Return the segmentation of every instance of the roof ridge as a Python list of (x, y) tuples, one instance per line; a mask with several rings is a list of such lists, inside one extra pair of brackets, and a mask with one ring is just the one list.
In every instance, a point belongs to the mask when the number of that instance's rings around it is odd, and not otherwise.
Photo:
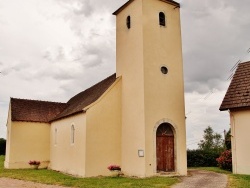
[(39, 102), (43, 102), (50, 103), (63, 104), (68, 104), (64, 102), (60, 102), (48, 101), (42, 100), (30, 99), (26, 99), (18, 98), (10, 97), (10, 99), (19, 100), (27, 101), (31, 101), (36, 102), (34, 101)]
[(247, 61), (239, 63), (239, 65), (244, 64), (250, 63), (250, 61)]
[(116, 80), (116, 75), (115, 73), (110, 76), (104, 79), (83, 91), (74, 96), (66, 103), (47, 101), (28, 99), (10, 98), (10, 102), (12, 111), (12, 121), (21, 121), (44, 122), (51, 122), (54, 120), (60, 119), (83, 111), (84, 107), (85, 107), (97, 100)]
[(50, 119), (54, 117), (67, 107), (69, 105), (66, 103), (62, 103), (45, 101), (37, 100), (25, 99), (11, 98), (10, 102), (11, 116), (11, 120), (14, 121), (18, 121), (37, 122), (41, 122), (48, 123)]
[(80, 95), (80, 94), (92, 89), (97, 86), (97, 85), (102, 83), (103, 82), (107, 80), (113, 76), (117, 74), (115, 73), (113, 73), (113, 74), (107, 77), (96, 83), (88, 88), (87, 88), (84, 90), (78, 93), (68, 100), (67, 105), (69, 102), (69, 101), (78, 95)]
[(83, 108), (91, 104), (99, 98), (115, 81), (117, 79), (116, 77), (116, 73), (115, 73), (111, 75), (102, 80), (88, 88), (83, 91), (80, 92), (68, 100), (67, 105), (68, 103), (68, 107), (67, 107), (59, 114), (54, 118), (49, 121), (53, 121), (61, 119), (71, 115), (79, 113), (84, 111)]

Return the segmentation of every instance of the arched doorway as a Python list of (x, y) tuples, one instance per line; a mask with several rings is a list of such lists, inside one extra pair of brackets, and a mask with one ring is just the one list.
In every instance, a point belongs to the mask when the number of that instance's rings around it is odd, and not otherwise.
[(157, 172), (162, 172), (160, 171), (167, 172), (171, 172), (175, 171), (174, 146), (174, 134), (172, 126), (168, 123), (162, 123), (158, 128), (156, 134), (156, 146), (157, 166)]

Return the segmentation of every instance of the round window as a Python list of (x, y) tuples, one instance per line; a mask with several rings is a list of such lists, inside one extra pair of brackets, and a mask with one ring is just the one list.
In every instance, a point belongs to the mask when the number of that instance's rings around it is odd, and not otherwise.
[(168, 71), (167, 67), (163, 66), (161, 67), (161, 71), (163, 74), (167, 74), (168, 72)]

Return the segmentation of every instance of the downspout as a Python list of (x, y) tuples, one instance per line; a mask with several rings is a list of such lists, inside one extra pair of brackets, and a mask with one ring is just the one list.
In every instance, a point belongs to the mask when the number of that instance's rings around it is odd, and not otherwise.
[(233, 160), (234, 159), (233, 161), (232, 159), (233, 167), (233, 173), (237, 174), (237, 159), (236, 144), (236, 139), (235, 124), (235, 118), (233, 114), (233, 113), (230, 112), (230, 109), (229, 111), (231, 118), (231, 133), (232, 131), (231, 138), (231, 142), (232, 140), (234, 141), (230, 143), (232, 144), (232, 153), (235, 153), (233, 154), (234, 156)]

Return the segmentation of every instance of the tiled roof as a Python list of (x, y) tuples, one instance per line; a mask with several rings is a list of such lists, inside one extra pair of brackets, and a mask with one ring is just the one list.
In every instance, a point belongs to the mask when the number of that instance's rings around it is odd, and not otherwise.
[(250, 107), (250, 62), (246, 62), (244, 63), (240, 63), (234, 75), (226, 94), (220, 107), (220, 109), (221, 111), (230, 109), (243, 108)]
[(80, 93), (76, 95), (67, 102), (68, 105), (66, 109), (61, 112), (58, 116), (50, 120), (52, 120), (52, 121), (60, 119), (83, 111), (83, 109), (89, 105), (94, 102), (114, 83), (116, 79), (116, 74), (114, 74), (109, 77), (103, 80), (95, 85)]
[(50, 119), (51, 119), (57, 116), (67, 105), (66, 103), (60, 103), (43, 101), (33, 100), (21, 99), (11, 98), (11, 117), (12, 121), (22, 121), (35, 122), (48, 123)]
[(95, 85), (76, 95), (72, 98), (66, 103), (60, 103), (43, 101), (33, 100), (21, 99), (11, 98), (11, 113), (12, 121), (17, 121), (40, 122), (45, 122), (45, 123), (63, 118), (83, 111), (83, 109), (95, 101), (115, 82), (116, 78), (116, 74), (114, 74), (109, 77), (103, 80)]

